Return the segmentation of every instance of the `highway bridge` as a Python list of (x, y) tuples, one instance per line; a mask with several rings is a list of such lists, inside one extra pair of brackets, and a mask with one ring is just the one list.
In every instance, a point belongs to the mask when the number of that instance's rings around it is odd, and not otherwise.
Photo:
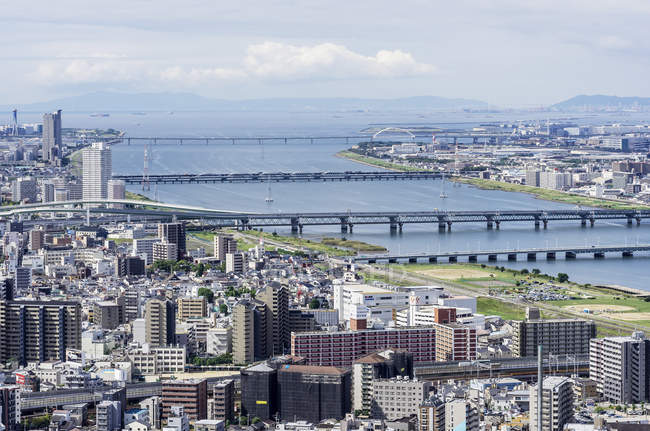
[(391, 255), (360, 255), (349, 258), (356, 262), (365, 263), (373, 263), (382, 262), (395, 263), (404, 262), (415, 263), (423, 261), (434, 263), (441, 259), (447, 259), (452, 263), (458, 262), (458, 258), (467, 258), (469, 262), (477, 262), (479, 257), (487, 257), (488, 261), (493, 262), (497, 261), (499, 256), (507, 257), (507, 261), (516, 261), (520, 255), (525, 255), (528, 261), (535, 261), (538, 255), (542, 255), (548, 260), (555, 260), (557, 256), (564, 254), (565, 259), (575, 259), (578, 254), (593, 254), (594, 258), (604, 258), (606, 253), (621, 253), (623, 257), (632, 257), (635, 252), (650, 252), (650, 244), (644, 245), (624, 245), (602, 246), (585, 246), (542, 248), (512, 249), (484, 251), (477, 250), (469, 251), (426, 253)]
[(171, 174), (149, 175), (144, 180), (143, 175), (113, 175), (113, 179), (123, 180), (128, 184), (141, 184), (145, 181), (151, 184), (189, 184), (212, 183), (259, 183), (272, 182), (276, 183), (285, 182), (320, 182), (353, 181), (383, 181), (406, 180), (425, 180), (442, 178), (443, 172), (419, 171), (406, 172), (396, 171), (348, 171), (344, 172), (310, 172), (236, 173)]
[(593, 226), (597, 220), (622, 220), (629, 224), (640, 224), (643, 219), (650, 218), (650, 210), (575, 209), (553, 210), (528, 210), (424, 211), (329, 212), (249, 213), (184, 205), (132, 200), (116, 200), (102, 199), (40, 203), (3, 207), (0, 211), (0, 217), (18, 217), (22, 215), (59, 212), (113, 215), (124, 214), (162, 220), (198, 220), (212, 228), (231, 227), (243, 230), (270, 227), (289, 227), (293, 233), (300, 233), (305, 226), (339, 226), (342, 233), (351, 232), (355, 225), (387, 225), (391, 232), (402, 231), (404, 225), (413, 224), (425, 224), (437, 226), (439, 231), (451, 230), (452, 225), (456, 223), (484, 223), (488, 229), (499, 229), (502, 223), (511, 222), (530, 222), (537, 228), (546, 228), (551, 221), (579, 221), (581, 226)]
[[(417, 378), (430, 381), (445, 381), (450, 379), (459, 380), (469, 380), (477, 378), (483, 378), (512, 377), (524, 380), (535, 380), (537, 376), (537, 357), (509, 358), (487, 360), (440, 362), (421, 364), (415, 367), (414, 372)], [(589, 365), (589, 355), (552, 355), (543, 359), (544, 375), (553, 375), (570, 376), (574, 374), (584, 376), (588, 375)]]

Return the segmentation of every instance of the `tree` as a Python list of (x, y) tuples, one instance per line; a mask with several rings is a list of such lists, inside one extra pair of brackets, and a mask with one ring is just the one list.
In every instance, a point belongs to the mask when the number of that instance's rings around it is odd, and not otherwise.
[(209, 303), (213, 303), (214, 297), (214, 293), (211, 289), (207, 288), (199, 288), (198, 292), (198, 296), (204, 296), (207, 302)]
[(251, 419), (251, 424), (255, 424), (260, 422), (262, 420), (258, 417), (253, 417), (252, 421)]
[(536, 275), (539, 275), (541, 273), (540, 269), (534, 268), (533, 270), (532, 268), (532, 273)]
[(309, 304), (309, 308), (312, 309), (316, 309), (320, 308), (320, 302), (317, 298), (313, 298), (310, 302)]
[(525, 268), (523, 269), (519, 272), (523, 275), (527, 274), (529, 273), (528, 269)]
[(205, 271), (205, 267), (204, 263), (199, 263), (199, 264), (195, 266), (195, 273), (197, 277), (201, 277), (204, 273)]
[(224, 315), (227, 315), (228, 313), (228, 306), (224, 303), (223, 303), (219, 305), (219, 312)]
[(564, 273), (558, 273), (557, 278), (558, 281), (562, 283), (565, 283), (569, 281), (569, 278), (568, 274)]

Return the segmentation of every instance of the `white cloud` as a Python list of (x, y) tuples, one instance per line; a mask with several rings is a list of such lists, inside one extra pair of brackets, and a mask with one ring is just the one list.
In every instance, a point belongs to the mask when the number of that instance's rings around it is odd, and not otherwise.
[(40, 83), (64, 84), (109, 83), (128, 81), (135, 83), (144, 81), (179, 84), (189, 86), (207, 85), (224, 81), (247, 79), (255, 79), (263, 81), (277, 81), (301, 79), (327, 80), (333, 79), (380, 78), (393, 78), (431, 74), (437, 70), (434, 66), (416, 61), (411, 54), (400, 50), (380, 50), (373, 56), (367, 56), (353, 51), (342, 45), (327, 43), (300, 46), (274, 42), (266, 42), (248, 46), (245, 56), (238, 67), (191, 67), (179, 65), (163, 65), (137, 60), (131, 60), (119, 55), (103, 55), (93, 54), (84, 59), (67, 60), (63, 59), (46, 61), (39, 64), (33, 76)]
[(615, 35), (610, 35), (606, 36), (598, 38), (598, 45), (603, 48), (607, 49), (616, 50), (623, 50), (631, 47), (631, 43), (627, 40)]

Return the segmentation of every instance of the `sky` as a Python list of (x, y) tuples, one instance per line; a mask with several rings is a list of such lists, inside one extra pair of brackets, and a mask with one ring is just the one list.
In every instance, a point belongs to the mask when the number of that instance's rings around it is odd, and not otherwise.
[(650, 0), (320, 0), (243, 0), (235, 1), (213, 0), (14, 1), (0, 0), (0, 48), (2, 52), (0, 98), (6, 103), (31, 103), (98, 91), (139, 92), (190, 92), (213, 98), (234, 99), (289, 97), (362, 97), (389, 98), (426, 95), (477, 99), (502, 107), (533, 107), (555, 103), (579, 94), (605, 94), (623, 96), (650, 96)]

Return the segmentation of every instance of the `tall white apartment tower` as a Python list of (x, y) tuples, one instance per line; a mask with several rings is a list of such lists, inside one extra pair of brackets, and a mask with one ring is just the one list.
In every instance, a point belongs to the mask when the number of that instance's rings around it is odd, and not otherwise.
[(112, 175), (112, 160), (111, 151), (106, 143), (100, 142), (98, 143), (93, 143), (92, 146), (83, 150), (83, 199), (108, 199), (108, 183), (111, 179)]

